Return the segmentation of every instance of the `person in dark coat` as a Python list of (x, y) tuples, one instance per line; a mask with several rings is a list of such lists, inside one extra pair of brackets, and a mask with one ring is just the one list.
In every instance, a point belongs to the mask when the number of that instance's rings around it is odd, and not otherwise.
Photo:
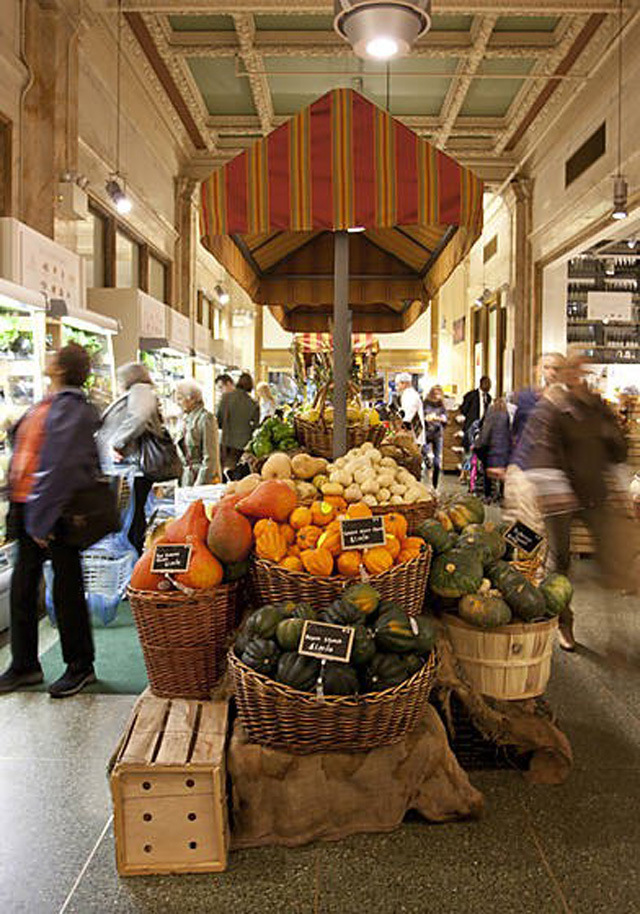
[(50, 695), (56, 699), (73, 695), (95, 680), (93, 639), (85, 597), (79, 548), (66, 544), (60, 536), (60, 524), (65, 507), (77, 491), (90, 486), (100, 472), (99, 458), (94, 436), (100, 420), (82, 390), (90, 371), (90, 357), (84, 348), (70, 342), (51, 358), (46, 372), (51, 382), (50, 393), (25, 414), (14, 431), (12, 459), (9, 472), (10, 490), (9, 535), (17, 539), (18, 553), (11, 581), (11, 665), (0, 678), (0, 694), (44, 681), (38, 657), (38, 601), (44, 561), (51, 559), (54, 575), (53, 598), (63, 657), (67, 667), (63, 676), (49, 686)]
[(482, 423), (492, 401), (491, 396), (489, 392), (491, 388), (491, 379), (487, 376), (483, 376), (480, 380), (478, 388), (467, 392), (464, 396), (460, 409), (463, 419), (463, 430), (464, 434), (462, 444), (466, 451), (470, 450), (471, 442), (469, 438), (469, 431), (474, 422), (479, 421)]
[(511, 432), (510, 421), (505, 398), (498, 398), (491, 405), (483, 421), (478, 440), (475, 446), (483, 465), (485, 481), (484, 494), (487, 499), (492, 497), (493, 482), (497, 480), (500, 494), (511, 452)]
[(424, 402), (425, 432), (425, 454), (427, 466), (432, 465), (432, 485), (435, 490), (438, 485), (442, 462), (444, 431), (448, 418), (444, 400), (443, 390), (438, 384), (430, 389)]
[(250, 394), (253, 389), (253, 379), (249, 373), (242, 373), (234, 390), (223, 394), (217, 410), (217, 417), (218, 425), (221, 431), (221, 462), (224, 470), (231, 470), (235, 467), (260, 420), (260, 407)]

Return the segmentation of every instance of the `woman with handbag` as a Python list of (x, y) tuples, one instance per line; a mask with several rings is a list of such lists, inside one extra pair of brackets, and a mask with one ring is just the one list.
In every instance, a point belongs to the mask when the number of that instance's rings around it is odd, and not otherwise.
[(63, 676), (49, 686), (49, 692), (54, 699), (73, 695), (95, 680), (93, 642), (83, 583), (79, 547), (68, 543), (64, 529), (64, 510), (80, 491), (90, 489), (101, 472), (94, 435), (99, 423), (97, 414), (86, 398), (82, 388), (90, 372), (90, 356), (84, 348), (71, 342), (50, 358), (46, 371), (51, 386), (49, 394), (26, 413), (13, 431), (13, 454), (9, 472), (10, 504), (8, 535), (17, 540), (18, 551), (11, 581), (11, 665), (0, 678), (0, 693), (7, 693), (24, 686), (43, 682), (43, 674), (38, 657), (38, 600), (44, 562), (50, 557), (54, 572), (53, 599), (63, 656), (67, 668)]
[[(153, 484), (158, 478), (144, 471), (143, 446), (150, 445), (154, 447), (163, 442), (166, 432), (163, 426), (158, 399), (152, 380), (146, 367), (139, 363), (128, 363), (118, 368), (117, 375), (121, 396), (112, 403), (103, 414), (97, 440), (104, 472), (119, 477), (128, 471), (133, 477), (131, 496), (133, 500), (133, 514), (127, 537), (138, 554), (142, 554), (147, 523), (145, 509), (147, 500)], [(179, 457), (177, 475), (180, 470)]]

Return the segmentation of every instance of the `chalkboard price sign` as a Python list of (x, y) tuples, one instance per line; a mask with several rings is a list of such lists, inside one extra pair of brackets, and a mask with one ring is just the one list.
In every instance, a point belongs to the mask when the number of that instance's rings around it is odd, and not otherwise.
[(517, 520), (504, 534), (504, 539), (512, 546), (519, 549), (528, 554), (535, 552), (542, 542), (544, 538), (522, 522)]
[(377, 377), (373, 378), (367, 378), (362, 380), (360, 394), (362, 400), (369, 402), (376, 402), (384, 400), (384, 379), (381, 377)]
[(341, 626), (328, 623), (324, 623), (307, 620), (303, 627), (298, 653), (322, 660), (328, 660), (348, 663), (350, 659), (355, 631), (353, 626)]
[(179, 573), (186, 572), (189, 568), (193, 546), (186, 544), (159, 544), (155, 546), (151, 571), (158, 574), (171, 573)]
[(386, 536), (383, 516), (374, 516), (366, 518), (342, 518), (340, 522), (342, 550), (348, 550), (370, 548), (377, 546), (384, 546), (386, 542)]

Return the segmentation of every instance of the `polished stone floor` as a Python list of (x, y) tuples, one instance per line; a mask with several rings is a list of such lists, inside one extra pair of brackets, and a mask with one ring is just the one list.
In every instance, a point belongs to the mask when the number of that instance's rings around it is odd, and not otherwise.
[(575, 751), (575, 770), (562, 787), (529, 787), (515, 771), (473, 772), (471, 781), (485, 793), (487, 810), (481, 821), (435, 826), (414, 819), (390, 835), (359, 836), (336, 844), (319, 844), (295, 850), (263, 849), (232, 854), (228, 871), (221, 875), (118, 879), (115, 872), (107, 764), (134, 700), (133, 696), (83, 695), (54, 704), (45, 694), (23, 693), (0, 697), (0, 911), (4, 914), (202, 914), (266, 914), (270, 912), (339, 914), (408, 912), (420, 914), (473, 914), (487, 912), (530, 914), (633, 914), (640, 911), (640, 695), (638, 600), (604, 593), (596, 586), (591, 562), (579, 562), (576, 571), (579, 652), (573, 656), (557, 653), (549, 696)]

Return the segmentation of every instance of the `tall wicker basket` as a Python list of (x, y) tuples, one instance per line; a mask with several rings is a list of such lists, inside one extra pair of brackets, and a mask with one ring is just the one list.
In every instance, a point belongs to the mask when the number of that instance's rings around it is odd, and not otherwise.
[(230, 636), (237, 624), (239, 582), (230, 582), (209, 590), (197, 591), (190, 596), (181, 592), (161, 593), (142, 591), (129, 588), (128, 594), (143, 653), (151, 691), (159, 697), (172, 698), (208, 699), (226, 669), (226, 655)]
[[(340, 596), (344, 589), (357, 579), (340, 577), (317, 577), (304, 572), (290, 571), (270, 561), (254, 557), (250, 569), (250, 584), (253, 601), (256, 607), (271, 603), (290, 601), (310, 603), (317, 610), (324, 609)], [(431, 551), (428, 546), (420, 555), (410, 561), (393, 567), (384, 573), (369, 577), (368, 581), (378, 592), (382, 599), (393, 600), (400, 604), (409, 615), (418, 615), (422, 613), (431, 559)]]
[(412, 536), (417, 534), (420, 526), (425, 520), (433, 517), (437, 508), (437, 500), (434, 496), (434, 498), (410, 504), (388, 505), (382, 505), (372, 506), (371, 510), (374, 515), (385, 515), (391, 513), (402, 514), (407, 521), (408, 527), (408, 534)]
[[(300, 417), (294, 417), (294, 426), (297, 440), (309, 454), (331, 460), (333, 459), (333, 428), (321, 421), (311, 422)], [(387, 429), (382, 425), (372, 426), (356, 425), (347, 427), (347, 450), (360, 446), (366, 441), (370, 441), (377, 447), (381, 444)]]

